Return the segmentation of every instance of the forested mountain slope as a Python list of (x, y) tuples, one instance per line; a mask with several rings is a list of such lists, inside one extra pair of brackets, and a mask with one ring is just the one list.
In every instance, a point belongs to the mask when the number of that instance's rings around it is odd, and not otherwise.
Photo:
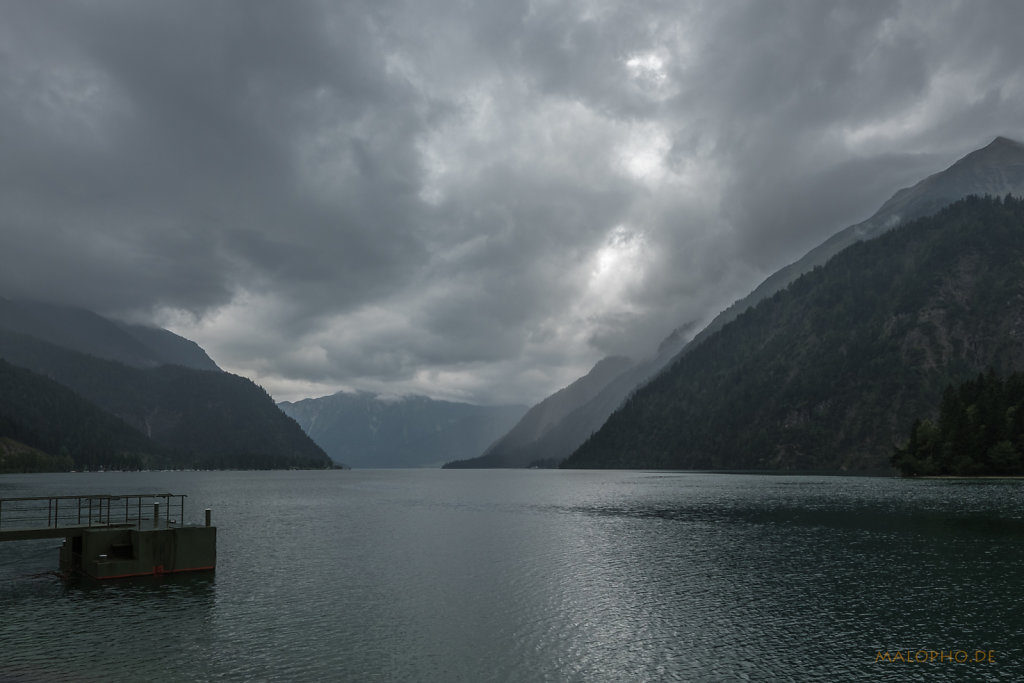
[[(139, 368), (52, 345), (31, 336), (0, 330), (0, 358), (61, 384), (97, 408), (124, 422), (162, 448), (167, 457), (158, 463), (147, 459), (144, 466), (235, 468), (330, 467), (331, 460), (293, 421), (278, 409), (269, 394), (247, 379), (218, 370), (201, 370), (174, 365)], [(56, 429), (66, 417), (60, 404), (53, 404), (48, 420), (36, 429)], [(85, 464), (72, 453), (77, 465)]]
[(163, 449), (119, 418), (105, 412), (67, 388), (47, 378), (0, 359), (0, 472), (43, 471), (65, 471), (70, 469), (125, 468), (137, 469), (144, 466), (169, 463)]
[(1024, 201), (1009, 196), (1003, 199), (969, 197), (928, 218), (920, 219), (876, 238), (855, 244), (721, 328), (636, 393), (563, 464), (567, 467), (833, 469), (840, 470), (886, 469), (895, 444), (905, 441), (908, 427), (916, 417), (935, 413), (944, 387), (991, 368), (1000, 373), (1024, 368)]

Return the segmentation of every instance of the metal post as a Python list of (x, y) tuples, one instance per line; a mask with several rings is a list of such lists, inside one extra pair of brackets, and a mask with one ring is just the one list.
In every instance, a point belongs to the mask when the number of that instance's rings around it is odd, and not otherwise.
[(209, 508), (205, 509), (205, 526), (210, 528), (211, 524), (211, 510), (212, 509)]
[(153, 507), (153, 518), (154, 528), (158, 528), (159, 524), (159, 518), (160, 502), (154, 502)]

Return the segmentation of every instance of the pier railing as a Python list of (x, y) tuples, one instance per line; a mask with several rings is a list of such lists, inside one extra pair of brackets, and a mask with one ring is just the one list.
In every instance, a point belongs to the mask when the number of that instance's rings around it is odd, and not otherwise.
[(10, 498), (0, 498), (0, 541), (4, 532), (9, 532), (33, 529), (54, 529), (120, 526), (136, 526), (140, 528), (169, 527), (182, 525), (184, 521), (184, 506), (186, 494), (149, 493), (145, 494), (123, 494), (119, 495), (99, 494), (72, 496), (53, 496)]

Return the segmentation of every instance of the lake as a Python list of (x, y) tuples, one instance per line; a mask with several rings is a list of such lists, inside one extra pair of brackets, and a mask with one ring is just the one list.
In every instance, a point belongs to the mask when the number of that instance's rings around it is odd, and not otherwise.
[(215, 573), (101, 582), (63, 581), (57, 575), (59, 539), (0, 543), (0, 682), (95, 681), (649, 681), (1024, 680), (1024, 482), (1011, 480), (903, 480), (882, 478), (604, 471), (496, 470), (355, 470), (312, 472), (169, 472), (0, 475), (0, 497), (94, 493), (184, 492), (186, 521), (200, 523), (208, 506), (218, 529), (218, 566)]

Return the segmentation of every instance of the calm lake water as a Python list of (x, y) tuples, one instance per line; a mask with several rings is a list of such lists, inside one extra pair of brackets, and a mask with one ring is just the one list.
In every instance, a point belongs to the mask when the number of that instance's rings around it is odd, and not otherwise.
[[(0, 543), (0, 681), (437, 681), (1024, 680), (1024, 481), (908, 481), (889, 479), (625, 472), (421, 470), (358, 470), (319, 472), (110, 473), (0, 476), (0, 497), (94, 493), (185, 492), (187, 522), (201, 523), (204, 507), (212, 508), (219, 542), (216, 574), (65, 584), (56, 574), (59, 540)], [(879, 651), (902, 656), (930, 651), (970, 661), (876, 662)], [(992, 651), (993, 662), (975, 663), (976, 651)]]

